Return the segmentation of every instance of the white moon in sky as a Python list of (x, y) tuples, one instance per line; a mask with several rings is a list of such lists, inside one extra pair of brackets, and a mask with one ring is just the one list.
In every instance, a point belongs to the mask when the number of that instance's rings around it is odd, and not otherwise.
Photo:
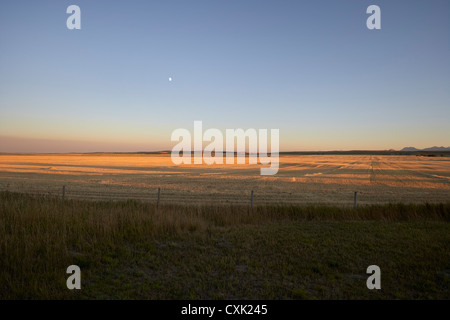
[(172, 81), (172, 77), (168, 77), (170, 78), (167, 80)]

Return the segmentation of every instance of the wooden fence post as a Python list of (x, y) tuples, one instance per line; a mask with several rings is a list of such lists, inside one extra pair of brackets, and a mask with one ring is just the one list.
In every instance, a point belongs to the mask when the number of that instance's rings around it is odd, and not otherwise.
[(65, 185), (63, 185), (62, 194), (62, 198), (64, 201), (65, 197)]
[(357, 191), (355, 191), (354, 194), (354, 209), (358, 208), (357, 207)]

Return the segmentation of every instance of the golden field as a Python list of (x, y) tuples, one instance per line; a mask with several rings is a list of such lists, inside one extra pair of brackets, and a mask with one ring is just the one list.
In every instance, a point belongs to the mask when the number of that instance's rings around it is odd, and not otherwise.
[(254, 189), (254, 205), (281, 203), (299, 204), (353, 205), (354, 192), (358, 190), (358, 204), (374, 204), (394, 202), (413, 203), (428, 203), (448, 202), (450, 198), (450, 157), (428, 157), (409, 155), (404, 156), (386, 155), (280, 155), (280, 168), (275, 176), (260, 176), (260, 165), (173, 165), (169, 154), (0, 154), (0, 191), (9, 191), (39, 194), (62, 195), (62, 185), (66, 185), (66, 199), (96, 199), (113, 200), (136, 199), (147, 201), (157, 201), (157, 189), (161, 187), (161, 203), (198, 203), (239, 204), (250, 203), (250, 192)]

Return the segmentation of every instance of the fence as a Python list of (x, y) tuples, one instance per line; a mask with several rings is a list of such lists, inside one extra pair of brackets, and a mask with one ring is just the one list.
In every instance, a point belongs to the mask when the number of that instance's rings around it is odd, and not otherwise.
[[(214, 194), (210, 194), (210, 201), (205, 201), (204, 195), (203, 193), (203, 197), (196, 197), (193, 194), (189, 202), (214, 202), (218, 203), (243, 204), (247, 203), (252, 209), (256, 203), (255, 198), (256, 194), (254, 190), (251, 190), (248, 194), (247, 202), (245, 199), (245, 195), (243, 195), (234, 201), (231, 199), (227, 199), (227, 201), (223, 201), (220, 197), (214, 197)], [(170, 203), (175, 202), (180, 202), (187, 203), (186, 199), (180, 199), (179, 194), (177, 199), (174, 201), (173, 196), (171, 199), (170, 195), (174, 195), (169, 193), (169, 197), (165, 198), (161, 188), (158, 186), (154, 195), (150, 191), (145, 199), (145, 200), (150, 201), (155, 201), (157, 208), (163, 200)], [(74, 194), (71, 198), (78, 199), (83, 198), (87, 199), (91, 198), (102, 199), (106, 198), (97, 196), (92, 197)], [(357, 195), (362, 192), (354, 191), (353, 206), (357, 210), (358, 202)], [(114, 197), (115, 200), (119, 200), (138, 199), (142, 200), (145, 198), (141, 197)], [(63, 185), (61, 194), (62, 200), (66, 200), (66, 199), (66, 191), (70, 189), (66, 189), (66, 185)], [(271, 203), (286, 203), (286, 201), (268, 201)], [(267, 201), (262, 200), (257, 204), (267, 204)], [(68, 196), (71, 192), (67, 192)]]

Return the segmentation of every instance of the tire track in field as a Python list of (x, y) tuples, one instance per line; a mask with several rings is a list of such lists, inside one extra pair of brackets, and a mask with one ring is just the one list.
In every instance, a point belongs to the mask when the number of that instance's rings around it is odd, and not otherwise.
[[(404, 185), (406, 182), (404, 178), (400, 175), (394, 172), (399, 168), (394, 168), (390, 162), (385, 160), (380, 159), (380, 157), (376, 156), (371, 156), (371, 159), (369, 169), (369, 181), (371, 185), (375, 185), (392, 186), (392, 182), (390, 180), (396, 181), (397, 184)], [(391, 178), (389, 179), (382, 176), (387, 176)], [(412, 181), (414, 179), (408, 179)]]

